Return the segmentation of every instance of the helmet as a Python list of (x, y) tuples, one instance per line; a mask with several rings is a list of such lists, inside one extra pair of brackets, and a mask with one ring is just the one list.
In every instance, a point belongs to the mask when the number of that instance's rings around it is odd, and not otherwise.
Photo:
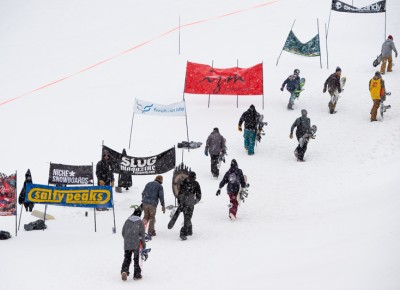
[(299, 75), (300, 74), (300, 70), (299, 69), (295, 69), (294, 72), (294, 74)]

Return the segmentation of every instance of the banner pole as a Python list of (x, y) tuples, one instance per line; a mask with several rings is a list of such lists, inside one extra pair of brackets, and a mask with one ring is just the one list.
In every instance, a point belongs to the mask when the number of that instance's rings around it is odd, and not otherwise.
[[(238, 107), (238, 94), (237, 96), (237, 109)], [(238, 67), (238, 58), (237, 60), (237, 69)]]
[(328, 38), (329, 29), (330, 27), (330, 23), (331, 17), (332, 7), (331, 7), (329, 15), (328, 23), (328, 27), (326, 33), (326, 38)]
[(116, 228), (115, 215), (114, 204), (114, 200), (112, 200), (113, 217), (114, 225), (113, 231), (114, 235), (116, 232)]
[[(210, 105), (210, 95), (209, 93), (208, 104), (208, 109)], [(212, 61), (212, 69), (213, 67), (213, 59)]]
[(385, 25), (384, 38), (385, 41), (386, 37), (386, 32), (387, 18), (387, 14), (386, 10), (387, 12), (386, 5), (386, 1), (385, 3)]
[[(46, 219), (47, 205), (46, 203), (44, 213), (44, 224), (45, 226)], [(50, 169), (51, 167), (51, 160), (50, 162)], [(48, 181), (48, 186), (49, 184), (49, 179)], [(44, 229), (43, 230), (44, 232)]]
[(263, 61), (262, 64), (262, 86), (263, 90), (262, 101), (262, 108), (264, 111), (264, 83), (263, 78), (264, 80), (263, 67)]
[(15, 222), (15, 236), (17, 236), (17, 224), (18, 220), (17, 207), (17, 191), (18, 193), (17, 188), (17, 169), (15, 172), (15, 217), (16, 215)]
[(184, 97), (185, 112), (186, 127), (187, 131), (186, 129), (187, 133), (187, 139), (189, 143), (189, 134), (188, 125), (187, 114), (187, 110), (185, 98)]
[[(96, 222), (96, 210), (97, 209), (93, 208), (94, 212), (94, 224), (95, 232), (97, 231)], [(94, 176), (93, 174), (92, 186), (94, 186)], [(92, 175), (93, 173), (94, 168), (93, 165), (93, 161), (92, 163)]]
[(135, 102), (132, 116), (131, 127), (129, 141), (129, 148), (130, 150), (131, 142), (132, 132), (133, 128), (134, 114), (136, 102), (136, 98), (135, 97)]
[(23, 204), (21, 204), (20, 217), (19, 218), (18, 231), (19, 231), (21, 220), (23, 209), (24, 205), (23, 207)]
[(328, 71), (329, 69), (329, 63), (328, 48), (328, 43), (327, 30), (327, 26), (325, 22), (325, 29), (326, 45), (326, 52), (327, 66)]
[(320, 42), (319, 27), (319, 20), (317, 17), (317, 28), (318, 34), (319, 46), (320, 56), (319, 54), (320, 58), (320, 66), (322, 70), (322, 63), (321, 48)]
[[(283, 47), (277, 60), (276, 66), (277, 66), (283, 51), (284, 47)], [(289, 33), (291, 32), (294, 26), (296, 19), (295, 19), (292, 25), (291, 29)], [(286, 44), (286, 39), (285, 42)]]

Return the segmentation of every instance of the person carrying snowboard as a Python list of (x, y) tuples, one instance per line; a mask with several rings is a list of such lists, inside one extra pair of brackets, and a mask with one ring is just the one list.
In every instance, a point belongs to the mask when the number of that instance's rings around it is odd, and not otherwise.
[(219, 133), (219, 129), (218, 128), (214, 128), (210, 135), (208, 137), (206, 143), (205, 152), (204, 152), (206, 156), (210, 155), (211, 161), (211, 172), (214, 178), (218, 178), (219, 174), (219, 170), (218, 165), (220, 156), (224, 156), (226, 153), (226, 139)]
[(196, 172), (190, 171), (188, 176), (182, 181), (180, 185), (180, 189), (178, 195), (178, 203), (181, 208), (184, 216), (184, 224), (180, 231), (180, 238), (183, 240), (187, 240), (187, 236), (191, 236), (193, 233), (193, 229), (191, 220), (193, 215), (194, 209), (194, 205), (198, 203), (201, 199), (202, 195), (201, 194), (201, 189), (199, 184), (196, 180)]
[(227, 184), (227, 191), (230, 201), (229, 216), (231, 220), (236, 220), (236, 218), (238, 207), (238, 200), (237, 198), (241, 187), (246, 187), (246, 182), (242, 171), (243, 170), (239, 169), (236, 159), (232, 159), (231, 163), (230, 168), (225, 174), (219, 185), (219, 189), (217, 190), (216, 195), (219, 196), (224, 185)]
[(30, 183), (30, 184), (32, 183), (32, 179), (30, 169), (28, 169), (25, 175), (25, 179), (22, 190), (21, 190), (18, 201), (21, 206), (23, 204), (26, 210), (26, 212), (32, 212), (34, 205), (34, 203), (30, 202), (25, 202), (26, 188), (26, 184)]
[(305, 134), (310, 132), (311, 124), (310, 126), (311, 122), (310, 120), (307, 116), (307, 112), (304, 108), (301, 111), (301, 117), (297, 118), (293, 124), (292, 124), (289, 136), (291, 140), (293, 137), (293, 132), (296, 127), (296, 136), (299, 143), (299, 144), (295, 150), (295, 154), (297, 158), (297, 161), (304, 161), (304, 155), (307, 149), (307, 143), (303, 144), (303, 146), (300, 146), (300, 138), (302, 138)]
[(300, 75), (299, 77), (300, 72), (299, 69), (295, 69), (293, 74), (288, 77), (283, 83), (280, 89), (282, 91), (283, 91), (286, 84), (286, 89), (291, 93), (287, 107), (287, 109), (293, 110), (293, 105), (296, 98), (298, 98), (301, 89), (300, 84)]
[(327, 89), (331, 97), (331, 101), (328, 104), (330, 114), (333, 114), (337, 112), (335, 110), (337, 102), (337, 97), (334, 95), (342, 91), (340, 82), (341, 72), (341, 68), (337, 67), (335, 71), (335, 73), (331, 74), (326, 80), (324, 84), (323, 93), (326, 93)]
[(398, 53), (394, 44), (392, 35), (389, 35), (387, 39), (382, 45), (381, 51), (382, 57), (382, 62), (381, 66), (380, 71), (381, 74), (385, 74), (386, 68), (386, 64), (388, 61), (387, 72), (392, 72), (392, 65), (393, 67), (392, 60), (392, 51), (396, 52), (395, 53), (395, 56), (397, 59)]
[(248, 110), (243, 113), (239, 121), (238, 128), (239, 131), (242, 132), (242, 127), (243, 122), (245, 123), (244, 128), (245, 126), (244, 135), (243, 133), (244, 141), (244, 146), (249, 155), (253, 155), (254, 154), (254, 150), (255, 142), (257, 134), (257, 128), (258, 122), (260, 115), (256, 110), (254, 105), (251, 105)]
[(384, 81), (381, 76), (381, 72), (377, 71), (374, 76), (369, 82), (369, 88), (371, 96), (373, 102), (373, 106), (370, 113), (371, 117), (371, 122), (377, 121), (377, 111), (380, 105), (382, 99), (382, 101), (384, 101), (386, 96), (385, 93), (385, 85)]
[(124, 239), (124, 258), (121, 270), (121, 277), (123, 281), (126, 281), (129, 274), (129, 269), (132, 259), (132, 253), (134, 256), (133, 260), (134, 262), (134, 270), (133, 279), (142, 279), (140, 264), (139, 266), (139, 258), (140, 254), (139, 249), (142, 244), (142, 249), (146, 249), (145, 235), (145, 231), (144, 224), (140, 217), (142, 212), (141, 207), (137, 207), (133, 213), (125, 222), (122, 231), (122, 235)]

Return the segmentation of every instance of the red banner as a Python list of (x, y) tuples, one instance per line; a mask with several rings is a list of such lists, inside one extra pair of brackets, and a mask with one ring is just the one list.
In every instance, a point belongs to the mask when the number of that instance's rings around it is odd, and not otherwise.
[(0, 216), (7, 216), (16, 215), (16, 175), (14, 174), (10, 176), (6, 176), (5, 174), (0, 173)]
[(199, 64), (188, 62), (186, 72), (185, 93), (194, 94), (205, 94), (228, 95), (263, 95), (263, 65), (261, 63), (249, 68), (241, 68), (237, 67), (224, 69), (213, 68), (207, 65)]

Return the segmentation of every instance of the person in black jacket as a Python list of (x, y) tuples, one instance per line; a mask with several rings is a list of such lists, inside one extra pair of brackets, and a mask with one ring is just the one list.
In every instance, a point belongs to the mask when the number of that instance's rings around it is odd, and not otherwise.
[(26, 188), (26, 184), (28, 183), (32, 183), (32, 179), (30, 169), (28, 169), (25, 175), (25, 179), (22, 190), (21, 190), (18, 201), (21, 206), (23, 204), (27, 212), (32, 212), (34, 205), (34, 203), (30, 202), (25, 202)]
[(295, 100), (299, 95), (300, 94), (295, 92), (300, 90), (300, 80), (299, 73), (300, 73), (299, 69), (295, 69), (293, 74), (288, 77), (283, 83), (280, 90), (283, 91), (286, 84), (287, 91), (288, 90), (291, 94), (287, 107), (289, 110), (293, 110), (293, 105)]
[[(125, 188), (127, 191), (132, 185), (132, 175), (129, 171), (128, 173), (125, 171), (121, 171), (121, 173), (119, 173), (118, 180), (118, 187), (123, 188)], [(128, 156), (127, 155), (126, 151), (124, 148), (122, 152), (122, 157)]]
[(227, 192), (229, 196), (231, 206), (229, 210), (229, 216), (231, 220), (236, 220), (236, 216), (238, 207), (238, 202), (237, 197), (239, 193), (241, 187), (246, 187), (246, 182), (242, 170), (238, 168), (237, 160), (232, 159), (231, 163), (230, 168), (225, 174), (219, 185), (219, 189), (217, 191), (216, 196), (220, 195), (222, 187), (227, 183)]
[(305, 134), (310, 132), (311, 124), (310, 126), (311, 122), (310, 120), (307, 116), (307, 112), (305, 109), (301, 109), (301, 117), (297, 118), (291, 127), (290, 135), (289, 136), (291, 140), (293, 137), (293, 132), (296, 127), (296, 135), (297, 139), (299, 142), (299, 144), (295, 150), (295, 154), (297, 158), (297, 161), (304, 161), (304, 155), (307, 149), (307, 143), (304, 144), (302, 148), (300, 145), (300, 138), (302, 138)]
[(246, 150), (247, 150), (249, 155), (253, 155), (254, 154), (254, 150), (255, 142), (257, 134), (257, 126), (260, 115), (256, 110), (254, 105), (251, 105), (248, 110), (243, 113), (239, 121), (238, 128), (239, 131), (242, 132), (242, 125), (244, 121), (245, 125), (245, 128), (243, 138), (244, 136), (244, 146)]
[(106, 185), (114, 187), (114, 176), (110, 159), (110, 155), (108, 151), (104, 149), (103, 153), (102, 160), (97, 163), (96, 168), (96, 174), (98, 181), (98, 186), (102, 186)]
[(182, 240), (186, 240), (187, 236), (191, 236), (193, 233), (193, 231), (191, 219), (193, 215), (194, 209), (194, 205), (198, 203), (201, 199), (201, 189), (199, 184), (196, 180), (196, 172), (190, 171), (188, 177), (183, 180), (180, 185), (180, 189), (178, 195), (178, 202), (181, 207), (182, 205), (182, 211), (184, 215), (184, 224), (180, 231), (180, 237)]

